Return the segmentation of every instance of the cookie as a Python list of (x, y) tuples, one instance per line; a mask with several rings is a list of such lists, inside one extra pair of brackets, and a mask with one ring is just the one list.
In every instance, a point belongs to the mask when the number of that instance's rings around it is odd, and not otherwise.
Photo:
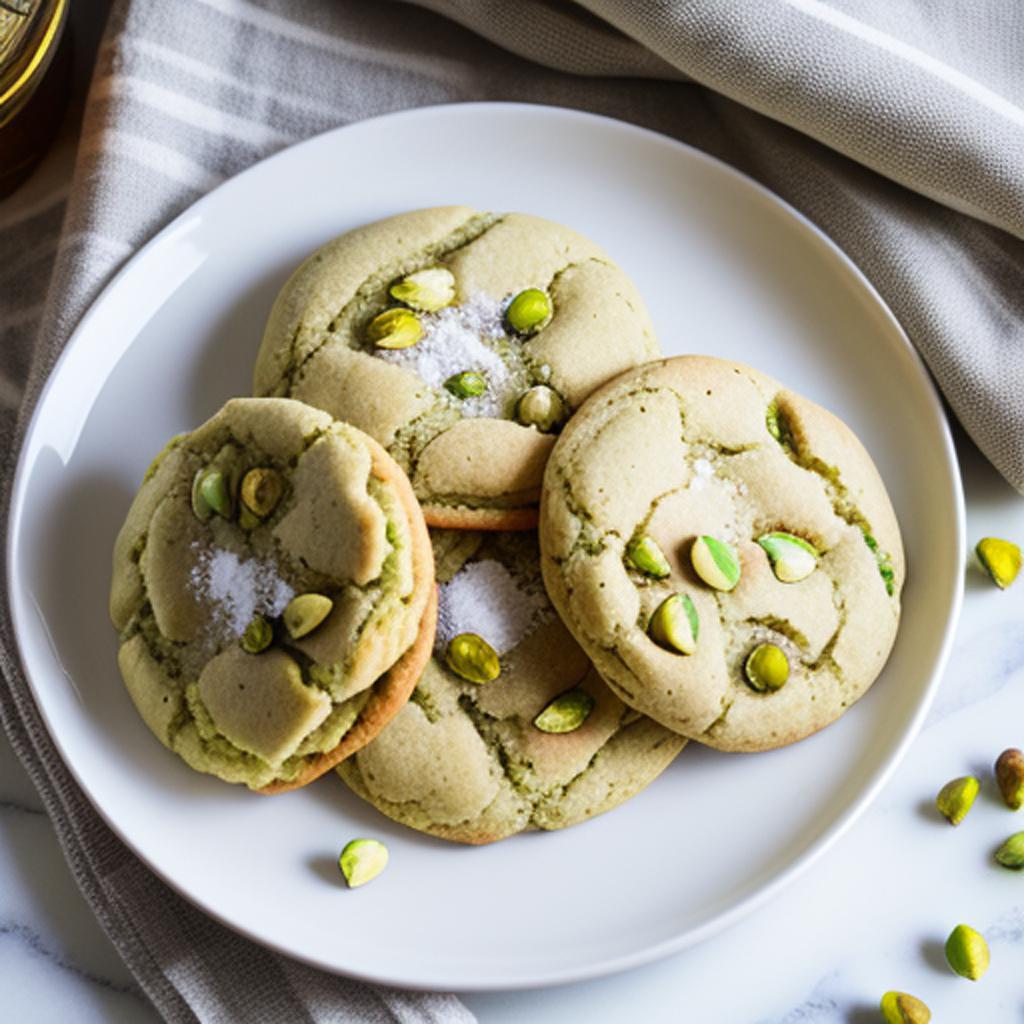
[(882, 669), (897, 634), (905, 560), (898, 525), (885, 488), (868, 454), (850, 429), (831, 413), (748, 366), (693, 355), (653, 363), (624, 375), (592, 396), (559, 437), (546, 471), (540, 526), (543, 574), (551, 599), (576, 638), (617, 694), (628, 704), (680, 734), (726, 751), (754, 751), (778, 747), (803, 738), (835, 720), (867, 690)]
[[(610, 691), (555, 614), (543, 590), (535, 533), (432, 532), (440, 591), (439, 624), (435, 652), (409, 702), (375, 741), (340, 766), (339, 775), (357, 794), (396, 821), (444, 839), (475, 844), (492, 842), (528, 829), (556, 829), (575, 824), (615, 807), (641, 790), (668, 766), (686, 740), (629, 709)], [(455, 638), (469, 635), (478, 642), (464, 651)], [(484, 640), (490, 653), (482, 656), (479, 641)], [(472, 683), (464, 675), (489, 681)]]
[(479, 213), (464, 207), (442, 207), (402, 214), (349, 232), (315, 251), (286, 282), (270, 314), (255, 366), (255, 394), (298, 398), (356, 426), (377, 439), (409, 474), (429, 525), (469, 529), (524, 529), (535, 525), (543, 468), (560, 425), (592, 390), (623, 371), (659, 355), (651, 323), (636, 288), (599, 247), (571, 230), (530, 215)]
[(437, 604), (427, 530), (406, 476), (374, 440), (320, 411), (288, 399), (235, 399), (195, 431), (172, 440), (151, 466), (115, 543), (110, 615), (120, 635), (118, 662), (126, 687), (146, 724), (162, 742), (195, 769), (268, 793), (296, 788), (321, 775), (375, 736), (407, 699), (431, 651)]

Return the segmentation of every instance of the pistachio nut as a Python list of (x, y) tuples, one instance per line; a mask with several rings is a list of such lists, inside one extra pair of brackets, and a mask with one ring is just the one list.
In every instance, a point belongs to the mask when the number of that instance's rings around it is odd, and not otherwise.
[(945, 944), (945, 952), (948, 963), (956, 974), (973, 981), (979, 980), (988, 969), (990, 960), (989, 948), (983, 936), (969, 925), (961, 924), (954, 928)]
[(346, 844), (339, 857), (339, 866), (350, 888), (356, 888), (372, 880), (382, 872), (388, 863), (388, 849), (382, 842), (372, 839), (355, 839)]
[(1022, 562), (1021, 548), (1009, 541), (992, 537), (987, 537), (979, 541), (975, 549), (979, 561), (996, 585), (1001, 589), (1005, 589), (1011, 585), (1018, 576)]
[(662, 579), (670, 576), (671, 568), (661, 548), (653, 538), (648, 535), (637, 535), (628, 544), (626, 548), (626, 556), (629, 562), (638, 570), (648, 576), (658, 579)]
[(1024, 753), (1016, 748), (1009, 748), (1000, 755), (995, 764), (995, 772), (998, 785), (1006, 805), (1012, 810), (1019, 810), (1024, 803)]
[(392, 297), (414, 309), (426, 312), (434, 312), (452, 303), (455, 297), (455, 279), (451, 271), (443, 267), (431, 267), (412, 273), (391, 285), (389, 292)]
[(906, 993), (895, 991), (889, 991), (884, 994), (881, 1001), (881, 1011), (885, 1024), (928, 1024), (931, 1020), (931, 1013), (928, 1007), (919, 999)]
[(282, 497), (284, 485), (281, 475), (272, 468), (258, 467), (249, 470), (242, 478), (240, 493), (242, 505), (260, 519), (264, 518), (271, 514)]
[(575, 688), (562, 694), (549, 703), (535, 718), (533, 723), (538, 730), (551, 734), (562, 734), (574, 731), (582, 726), (592, 712), (595, 702), (593, 696), (581, 688)]
[(239, 509), (238, 522), (240, 527), (245, 530), (251, 530), (259, 526), (262, 520), (246, 507), (244, 505)]
[(1008, 838), (1000, 847), (995, 854), (995, 858), (998, 863), (1005, 867), (1018, 870), (1024, 868), (1024, 832), (1018, 832)]
[(527, 426), (534, 426), (543, 432), (549, 432), (563, 420), (565, 413), (564, 403), (558, 393), (553, 389), (545, 385), (536, 385), (523, 392), (516, 405), (516, 417), (519, 422)]
[(448, 378), (444, 383), (444, 387), (454, 396), (461, 399), (466, 399), (479, 396), (485, 393), (487, 386), (487, 381), (483, 374), (475, 371), (464, 371)]
[(733, 590), (740, 579), (741, 571), (738, 553), (732, 545), (708, 535), (703, 535), (696, 538), (691, 548), (691, 562), (696, 573), (704, 582), (714, 589), (727, 592)]
[(648, 633), (657, 644), (665, 649), (687, 655), (693, 654), (696, 650), (699, 628), (699, 621), (697, 611), (689, 595), (677, 593), (664, 600), (657, 608), (651, 617), (648, 627)]
[(299, 639), (309, 634), (323, 623), (332, 610), (333, 602), (329, 597), (315, 593), (306, 593), (295, 597), (289, 602), (283, 613), (284, 623), (292, 639)]
[(779, 690), (788, 681), (790, 670), (788, 658), (781, 648), (772, 643), (761, 643), (753, 649), (744, 662), (744, 675), (751, 688), (758, 692), (773, 692)]
[(384, 311), (373, 318), (366, 327), (366, 338), (377, 347), (389, 350), (397, 350), (411, 347), (419, 342), (423, 335), (423, 327), (416, 315), (407, 309), (395, 308)]
[(977, 796), (980, 786), (979, 780), (971, 775), (952, 780), (942, 787), (936, 798), (936, 806), (940, 813), (948, 820), (950, 824), (956, 826), (960, 824), (970, 810)]
[(549, 296), (545, 291), (535, 288), (529, 288), (515, 295), (506, 310), (505, 317), (508, 327), (513, 331), (520, 334), (533, 334), (548, 324), (552, 316), (552, 304)]
[(797, 582), (807, 577), (817, 568), (819, 553), (815, 547), (802, 538), (786, 532), (772, 532), (757, 538), (757, 542), (766, 552), (771, 562), (774, 573), (779, 580), (786, 583)]
[(466, 681), (481, 684), (492, 682), (499, 677), (501, 669), (499, 657), (495, 650), (481, 637), (473, 633), (462, 633), (452, 637), (446, 648), (445, 659), (447, 664), (452, 671)]
[(260, 653), (270, 646), (273, 640), (273, 629), (270, 623), (262, 616), (256, 616), (245, 629), (240, 642), (242, 647), (247, 653), (254, 654)]
[(208, 520), (214, 513), (228, 519), (232, 510), (232, 501), (227, 479), (221, 471), (211, 467), (205, 467), (197, 471), (193, 481), (191, 501), (193, 511), (200, 520)]

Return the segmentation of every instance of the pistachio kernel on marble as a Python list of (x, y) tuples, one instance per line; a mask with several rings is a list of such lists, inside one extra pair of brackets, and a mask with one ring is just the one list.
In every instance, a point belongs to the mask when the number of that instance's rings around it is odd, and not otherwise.
[(696, 538), (691, 547), (691, 561), (695, 572), (708, 586), (720, 591), (728, 592), (734, 589), (739, 582), (741, 571), (738, 553), (732, 545), (708, 535), (703, 535)]
[(455, 279), (451, 271), (443, 267), (433, 267), (414, 272), (391, 285), (388, 292), (393, 298), (414, 309), (425, 312), (435, 312), (452, 303), (455, 297)]
[(283, 495), (284, 485), (281, 475), (273, 469), (264, 467), (256, 467), (248, 471), (242, 478), (240, 496), (244, 509), (250, 512), (259, 519), (265, 518), (273, 512)]
[(1000, 791), (1007, 806), (1012, 810), (1019, 810), (1024, 803), (1024, 753), (1016, 748), (1009, 748), (1001, 753), (995, 764), (995, 774)]
[(313, 593), (306, 593), (294, 597), (285, 608), (283, 615), (283, 621), (288, 632), (293, 639), (299, 639), (307, 635), (320, 626), (333, 609), (333, 601), (324, 595)]
[(518, 293), (511, 301), (506, 311), (505, 316), (507, 325), (513, 332), (521, 334), (533, 334), (548, 324), (552, 316), (552, 303), (547, 293), (541, 289), (529, 288)]
[(987, 537), (979, 541), (975, 549), (979, 561), (994, 583), (1001, 589), (1006, 589), (1016, 580), (1021, 568), (1022, 556), (1020, 547), (1009, 541), (993, 537)]
[(374, 317), (366, 327), (366, 338), (378, 348), (396, 350), (412, 347), (420, 341), (423, 335), (423, 327), (417, 316), (408, 309), (388, 309)]
[(243, 650), (250, 654), (259, 654), (270, 646), (273, 640), (273, 629), (270, 623), (262, 616), (257, 616), (249, 624), (244, 631), (240, 641)]
[(477, 684), (484, 684), (494, 681), (499, 677), (501, 669), (499, 656), (491, 645), (479, 635), (472, 633), (462, 633), (453, 637), (446, 646), (445, 661), (449, 668), (462, 679)]
[(774, 692), (782, 688), (788, 680), (790, 671), (788, 658), (781, 648), (772, 643), (761, 643), (752, 650), (744, 662), (744, 675), (749, 686), (759, 693)]
[(487, 389), (487, 381), (483, 374), (473, 371), (466, 371), (452, 375), (444, 383), (445, 389), (454, 396), (461, 399), (466, 399), (479, 396), (485, 393)]
[(197, 517), (204, 521), (216, 514), (224, 518), (230, 518), (232, 507), (231, 495), (227, 480), (221, 471), (211, 467), (205, 467), (198, 470), (194, 478), (191, 496), (191, 503), (193, 511)]
[(1016, 870), (1024, 869), (1024, 832), (1019, 832), (1010, 836), (998, 849), (995, 854), (995, 860), (1004, 867)]
[(818, 564), (819, 553), (815, 547), (801, 537), (785, 532), (772, 532), (757, 538), (757, 542), (768, 555), (774, 574), (781, 582), (790, 583), (799, 582), (813, 573)]
[(931, 1020), (931, 1013), (928, 1007), (919, 999), (907, 993), (895, 991), (889, 991), (884, 994), (881, 1001), (880, 1008), (885, 1024), (928, 1024)]
[(980, 786), (979, 780), (971, 775), (952, 780), (941, 788), (936, 798), (936, 806), (940, 813), (948, 820), (950, 824), (956, 826), (960, 824), (970, 810), (977, 796)]
[(648, 631), (653, 641), (667, 650), (691, 656), (696, 650), (699, 628), (699, 621), (697, 611), (689, 595), (679, 593), (666, 598), (654, 612), (649, 622)]
[(564, 734), (574, 731), (582, 726), (593, 710), (595, 703), (593, 696), (584, 690), (577, 688), (560, 695), (550, 702), (536, 717), (533, 723), (538, 730), (550, 734)]
[(545, 385), (536, 385), (523, 392), (516, 405), (516, 418), (523, 425), (536, 427), (542, 432), (548, 432), (561, 423), (565, 413), (564, 403), (556, 391)]
[(663, 579), (670, 575), (671, 567), (661, 548), (653, 538), (647, 535), (637, 535), (628, 544), (626, 548), (626, 556), (631, 565), (644, 574), (656, 579)]
[(376, 878), (386, 867), (389, 855), (386, 846), (378, 840), (370, 839), (355, 839), (346, 844), (339, 857), (339, 866), (349, 888), (356, 888)]
[(989, 966), (990, 958), (989, 948), (983, 936), (968, 925), (960, 924), (952, 931), (945, 944), (946, 959), (953, 971), (960, 976), (973, 981), (979, 980), (986, 972)]

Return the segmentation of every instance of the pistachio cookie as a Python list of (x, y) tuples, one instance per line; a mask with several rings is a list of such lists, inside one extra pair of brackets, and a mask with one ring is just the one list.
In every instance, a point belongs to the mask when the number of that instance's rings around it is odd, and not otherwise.
[(565, 227), (525, 214), (480, 213), (464, 207), (442, 207), (403, 214), (354, 230), (318, 249), (296, 270), (281, 291), (271, 312), (255, 366), (254, 393), (299, 398), (359, 427), (383, 444), (410, 476), (429, 525), (458, 528), (523, 529), (534, 525), (544, 465), (560, 426), (591, 391), (618, 374), (659, 354), (650, 320), (636, 288), (596, 245)]
[(554, 605), (610, 685), (625, 702), (679, 733), (723, 750), (750, 751), (780, 747), (810, 734), (835, 720), (870, 687), (888, 658), (898, 627), (905, 561), (898, 526), (883, 484), (867, 452), (847, 426), (827, 411), (748, 366), (692, 355), (656, 362), (624, 375), (592, 396), (561, 435), (546, 470), (540, 527), (544, 579)]
[(150, 468), (115, 543), (110, 614), (120, 635), (119, 668), (137, 710), (157, 737), (195, 769), (269, 793), (296, 788), (321, 775), (371, 739), (407, 700), (432, 647), (437, 604), (427, 530), (406, 476), (375, 441), (321, 411), (288, 399), (235, 399), (194, 432), (173, 438)]
[(339, 775), (359, 795), (394, 820), (448, 840), (482, 845), (528, 829), (556, 829), (575, 824), (612, 808), (639, 792), (671, 762), (686, 740), (626, 707), (607, 687), (555, 614), (543, 589), (535, 534), (432, 531), (441, 594), (436, 649), (408, 704), (375, 741), (339, 767)]

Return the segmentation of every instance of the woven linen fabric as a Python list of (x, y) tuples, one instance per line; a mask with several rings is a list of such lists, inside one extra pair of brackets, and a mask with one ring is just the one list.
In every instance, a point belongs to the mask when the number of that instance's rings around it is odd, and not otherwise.
[[(1024, 490), (1024, 141), (1023, 7), (995, 0), (957, 4), (880, 0), (581, 0), (423, 0), (418, 5), (370, 0), (118, 0), (111, 10), (90, 86), (76, 157), (51, 169), (52, 190), (0, 204), (0, 450), (3, 454), (3, 527), (19, 443), (45, 379), (79, 318), (115, 270), (156, 231), (216, 184), (277, 149), (331, 127), (392, 110), (450, 101), (510, 99), (564, 105), (618, 117), (678, 137), (738, 167), (780, 194), (829, 233), (860, 266), (896, 313), (968, 432), (1013, 485)], [(44, 799), (73, 873), (95, 912), (156, 1007), (168, 1021), (462, 1021), (472, 1017), (453, 997), (398, 993), (329, 976), (269, 953), (203, 916), (152, 875), (98, 818), (63, 765), (28, 693), (5, 603), (0, 618), (0, 711), (7, 733)]]

